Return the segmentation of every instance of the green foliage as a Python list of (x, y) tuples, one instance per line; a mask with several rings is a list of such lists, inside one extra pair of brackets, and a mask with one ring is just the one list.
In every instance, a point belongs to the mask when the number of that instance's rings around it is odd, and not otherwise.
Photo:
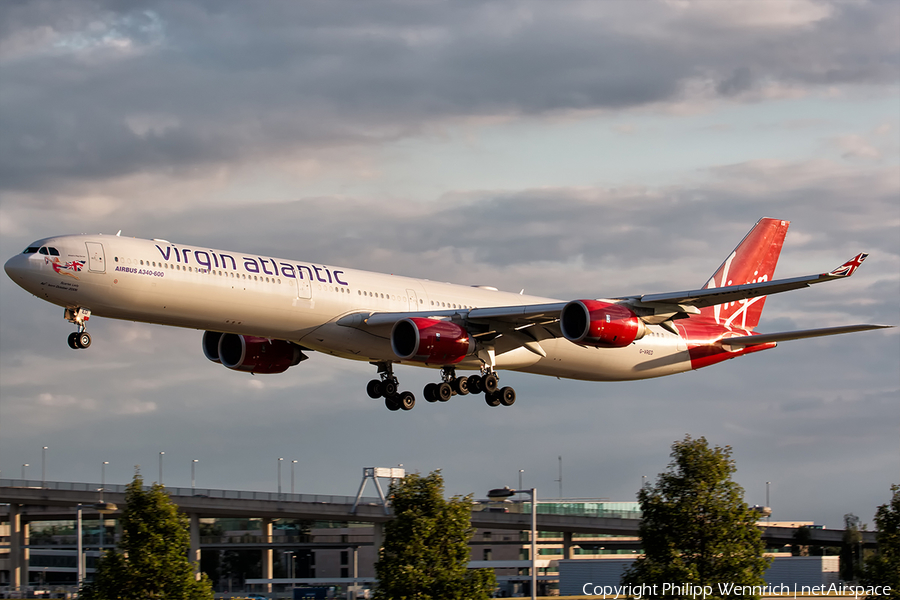
[[(718, 585), (757, 586), (766, 585), (762, 575), (770, 562), (763, 555), (765, 548), (756, 525), (757, 515), (743, 502), (743, 489), (730, 479), (735, 470), (730, 447), (710, 449), (705, 438), (693, 439), (687, 435), (683, 441), (673, 444), (669, 471), (661, 474), (655, 486), (648, 485), (637, 494), (643, 515), (640, 531), (644, 553), (623, 575), (623, 583), (657, 585), (656, 594), (649, 594), (650, 599), (663, 597), (662, 583), (712, 586), (713, 594), (706, 598), (751, 597), (744, 594), (721, 595)], [(665, 599), (693, 598), (691, 592), (681, 596), (677, 590), (668, 590)]]
[(839, 574), (842, 580), (847, 581), (851, 581), (855, 580), (860, 571), (861, 549), (860, 545), (862, 540), (862, 536), (859, 529), (859, 518), (852, 513), (844, 514), (844, 532), (842, 536), (842, 544), (840, 552)]
[(866, 586), (891, 586), (891, 591), (890, 595), (870, 596), (870, 600), (900, 599), (900, 485), (891, 485), (892, 497), (890, 503), (879, 506), (875, 516), (875, 521), (877, 532), (878, 554), (869, 558), (865, 564), (859, 581)]
[(495, 588), (495, 575), (490, 569), (468, 570), (469, 550), (468, 543), (474, 532), (470, 525), (471, 511), (471, 497), (444, 499), (443, 480), (438, 470), (424, 477), (413, 473), (391, 486), (391, 501), (395, 517), (385, 525), (383, 549), (376, 565), (376, 574), (379, 582), (375, 598), (381, 600), (487, 600)]
[(137, 471), (126, 492), (126, 506), (121, 518), (123, 535), (117, 552), (107, 552), (98, 562), (94, 582), (85, 586), (80, 597), (85, 600), (213, 600), (213, 591), (205, 574), (199, 581), (195, 579), (193, 569), (187, 557), (190, 545), (188, 518), (179, 512), (165, 492), (163, 486), (156, 484), (148, 491), (144, 491), (141, 475)]

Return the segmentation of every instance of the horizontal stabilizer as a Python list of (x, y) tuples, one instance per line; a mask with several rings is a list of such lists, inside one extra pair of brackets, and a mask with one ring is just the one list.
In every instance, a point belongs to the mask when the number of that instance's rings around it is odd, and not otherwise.
[(859, 324), (861, 325), (855, 325), (795, 331), (728, 338), (720, 340), (722, 344), (728, 346), (749, 346), (759, 344), (834, 335), (877, 329), (894, 327), (889, 325)]

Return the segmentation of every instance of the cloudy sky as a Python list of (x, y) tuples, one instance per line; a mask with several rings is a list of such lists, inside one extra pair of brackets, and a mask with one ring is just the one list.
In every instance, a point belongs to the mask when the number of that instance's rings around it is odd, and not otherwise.
[[(0, 250), (5, 260), (35, 239), (61, 233), (101, 232), (215, 247), (498, 288), (563, 299), (671, 291), (701, 286), (758, 217), (792, 220), (777, 275), (785, 277), (828, 271), (862, 250), (872, 255), (853, 279), (770, 298), (759, 330), (776, 331), (864, 322), (900, 325), (900, 3), (884, 1), (794, 1), (416, 2), (34, 1), (0, 3)], [(512, 409), (490, 409), (478, 395), (392, 414), (363, 391), (375, 368), (318, 355), (281, 375), (252, 377), (206, 361), (198, 332), (93, 318), (91, 350), (71, 352), (61, 309), (32, 298), (3, 275), (0, 279), (0, 476), (40, 478), (41, 448), (46, 445), (49, 480), (97, 481), (104, 460), (108, 482), (128, 482), (136, 464), (155, 481), (159, 451), (165, 451), (165, 484), (189, 487), (191, 461), (197, 459), (198, 487), (276, 490), (278, 457), (295, 461), (298, 492), (353, 495), (365, 466), (404, 466), (424, 473), (441, 467), (449, 493), (482, 496), (490, 487), (517, 485), (518, 469), (542, 497), (558, 497), (558, 457), (563, 456), (563, 496), (633, 500), (642, 479), (664, 471), (672, 443), (689, 433), (732, 448), (748, 503), (762, 505), (769, 480), (774, 520), (809, 520), (837, 528), (848, 511), (868, 522), (900, 477), (900, 340), (896, 330), (792, 342), (709, 369), (652, 381), (603, 384), (504, 373), (520, 397)], [(418, 394), (435, 372), (400, 366), (401, 383)]]

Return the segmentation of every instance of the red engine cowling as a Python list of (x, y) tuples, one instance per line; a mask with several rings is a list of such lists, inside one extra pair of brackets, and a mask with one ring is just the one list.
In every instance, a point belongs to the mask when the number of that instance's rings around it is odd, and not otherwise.
[(285, 340), (271, 340), (267, 338), (214, 332), (205, 332), (203, 338), (203, 350), (208, 359), (222, 364), (230, 369), (258, 374), (271, 374), (284, 372), (288, 367), (296, 365), (307, 357), (303, 355), (299, 346)]
[(611, 348), (625, 347), (644, 336), (645, 328), (643, 321), (631, 310), (624, 305), (594, 300), (576, 300), (568, 303), (561, 312), (560, 317), (561, 330), (566, 339), (580, 345)]
[(464, 328), (451, 322), (425, 318), (413, 317), (400, 320), (394, 325), (391, 335), (391, 345), (394, 352), (400, 359), (432, 364), (449, 365), (458, 363), (466, 356), (474, 352), (474, 342)]

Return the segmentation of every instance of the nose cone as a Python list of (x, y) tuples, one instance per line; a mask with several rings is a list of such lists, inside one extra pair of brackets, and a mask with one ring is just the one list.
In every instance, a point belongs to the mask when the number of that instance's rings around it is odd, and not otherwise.
[(5, 271), (10, 278), (19, 285), (24, 287), (27, 271), (28, 273), (28, 257), (22, 253), (14, 256), (5, 262), (4, 269)]

